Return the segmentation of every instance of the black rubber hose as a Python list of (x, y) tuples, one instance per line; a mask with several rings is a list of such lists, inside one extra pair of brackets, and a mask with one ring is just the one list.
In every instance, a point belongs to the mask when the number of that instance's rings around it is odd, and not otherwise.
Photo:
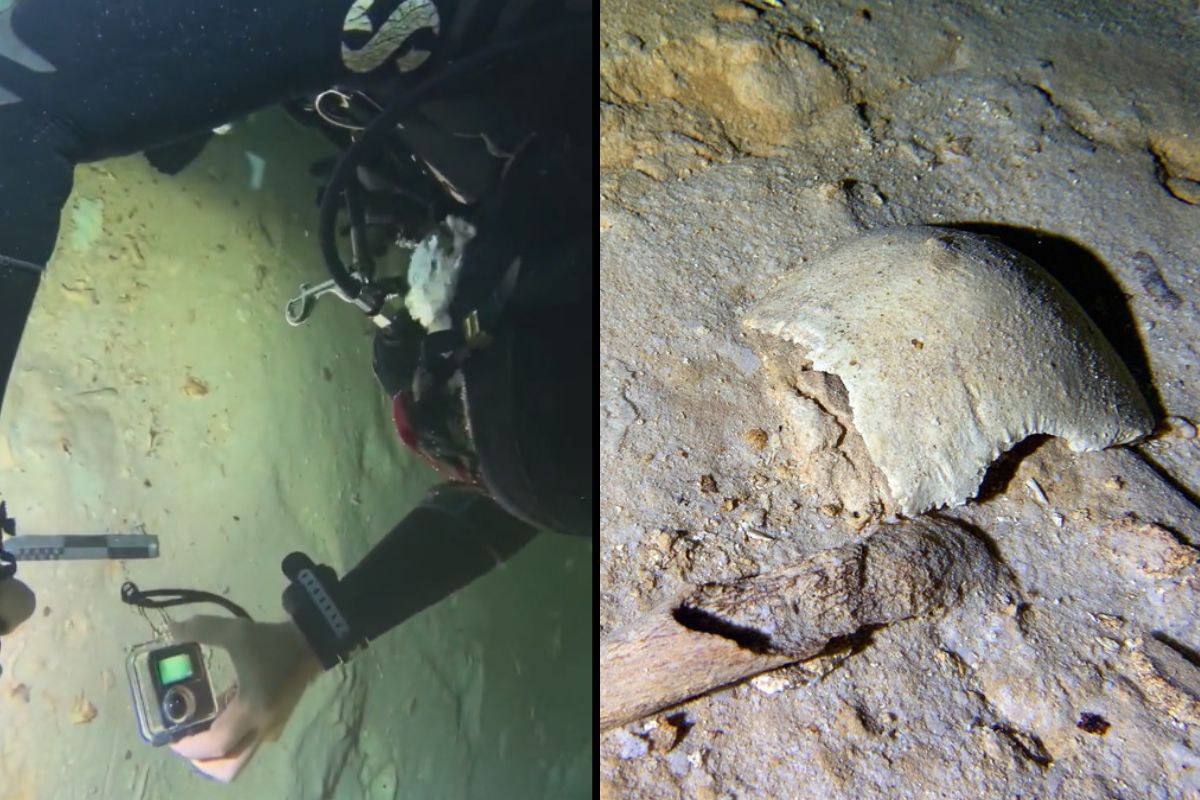
[(350, 223), (351, 251), (359, 274), (369, 281), (374, 277), (374, 267), (366, 235), (366, 215), (360, 187), (353, 185), (348, 185), (345, 190), (346, 208)]
[(395, 97), (379, 115), (364, 130), (361, 137), (343, 153), (335, 167), (323, 194), (318, 223), (318, 236), (322, 255), (331, 278), (348, 298), (355, 300), (361, 296), (364, 286), (342, 262), (337, 249), (336, 224), (342, 193), (358, 165), (369, 151), (380, 144), (402, 114), (414, 105), (423, 101), (449, 81), (460, 78), (486, 66), (499, 57), (552, 40), (568, 33), (588, 31), (592, 25), (589, 21), (545, 29), (529, 35), (506, 40), (484, 48), (459, 61), (451, 63), (445, 70)]

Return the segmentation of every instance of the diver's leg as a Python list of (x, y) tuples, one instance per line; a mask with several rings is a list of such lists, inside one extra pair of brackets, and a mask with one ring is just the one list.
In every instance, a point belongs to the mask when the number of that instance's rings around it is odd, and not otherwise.
[(22, 105), (0, 106), (0, 402), (3, 398), (4, 390), (43, 270), (51, 255), (58, 232), (61, 209), (72, 189), (73, 167), (59, 152), (53, 128)]
[(73, 134), (72, 157), (81, 162), (136, 152), (195, 134), (298, 94), (325, 87), (346, 73), (339, 46), (352, 0), (198, 0), (184, 3), (154, 0), (22, 0), (0, 17), (0, 85), (24, 102), (51, 115)]
[[(446, 64), (455, 54), (487, 45), (497, 37), (560, 23), (573, 10), (563, 0), (464, 2), (458, 0), (206, 0), (22, 0), (0, 15), (0, 88), (58, 116), (77, 137), (77, 159), (83, 161), (133, 153), (209, 129), (266, 106), (337, 84), (410, 76), (417, 82)], [(494, 24), (499, 17), (507, 22), (502, 29)], [(3, 34), (11, 30), (7, 49)], [(22, 58), (14, 57), (18, 41)]]

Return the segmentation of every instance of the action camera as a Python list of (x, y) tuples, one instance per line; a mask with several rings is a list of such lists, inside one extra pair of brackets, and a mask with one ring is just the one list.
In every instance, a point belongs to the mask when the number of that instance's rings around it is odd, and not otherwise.
[(140, 736), (154, 746), (161, 746), (208, 729), (217, 715), (218, 710), (213, 689), (199, 643), (166, 644), (154, 642), (136, 646), (127, 660), (127, 669)]

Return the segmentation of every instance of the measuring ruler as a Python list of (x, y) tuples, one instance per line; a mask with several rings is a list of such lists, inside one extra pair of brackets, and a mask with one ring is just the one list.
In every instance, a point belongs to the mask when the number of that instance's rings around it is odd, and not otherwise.
[(58, 560), (116, 560), (157, 558), (159, 554), (158, 536), (146, 534), (102, 534), (98, 535), (17, 535), (3, 541), (3, 549), (12, 555), (18, 562)]

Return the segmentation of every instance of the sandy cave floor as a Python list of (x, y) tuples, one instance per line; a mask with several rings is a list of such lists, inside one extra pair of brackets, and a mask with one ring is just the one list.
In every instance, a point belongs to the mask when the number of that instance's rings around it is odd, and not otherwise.
[[(1032, 255), (1075, 293), (1113, 342), (1171, 426), (1140, 448), (1074, 455), (1052, 439), (1026, 454), (984, 500), (948, 512), (984, 535), (1013, 583), (990, 586), (947, 614), (886, 626), (861, 653), (820, 658), (601, 736), (601, 796), (673, 798), (1195, 798), (1200, 790), (1200, 509), (1200, 443), (1193, 423), (1200, 417), (1200, 102), (1200, 10), (1195, 3), (719, 1), (681, 4), (628, 0), (603, 3), (601, 19), (601, 631), (618, 630), (693, 585), (779, 569), (817, 550), (858, 541), (878, 522), (848, 484), (824, 466), (839, 458), (836, 447), (804, 456), (786, 443), (815, 438), (764, 396), (762, 362), (738, 320), (782, 273), (815, 264), (830, 247), (864, 229), (900, 224), (972, 223), (1037, 245)], [(1089, 713), (1110, 723), (1101, 734), (1079, 726)]]
[[(282, 620), (280, 558), (294, 548), (344, 571), (416, 501), (435, 476), (403, 451), (370, 370), (370, 326), (333, 298), (319, 301), (308, 325), (294, 330), (283, 319), (282, 306), (302, 282), (324, 279), (312, 230), (315, 186), (304, 170), (325, 148), (277, 114), (262, 114), (230, 136), (216, 138), (198, 161), (174, 179), (154, 172), (139, 156), (79, 168), (54, 257), (27, 329), (0, 423), (0, 488), (23, 533), (122, 532), (139, 523), (161, 538), (162, 556), (156, 561), (25, 564), (19, 574), (39, 595), (36, 616), (4, 642), (0, 663), (0, 798), (351, 798), (584, 797), (592, 783), (589, 685), (592, 673), (591, 610), (591, 544), (542, 535), (501, 570), (391, 633), (345, 670), (325, 676), (309, 691), (279, 743), (264, 748), (232, 788), (195, 778), (183, 761), (145, 745), (137, 738), (124, 676), (124, 648), (152, 637), (139, 615), (119, 602), (120, 583), (131, 578), (143, 588), (185, 586), (227, 593), (259, 619)], [(252, 190), (246, 150), (267, 159), (262, 190)]]

